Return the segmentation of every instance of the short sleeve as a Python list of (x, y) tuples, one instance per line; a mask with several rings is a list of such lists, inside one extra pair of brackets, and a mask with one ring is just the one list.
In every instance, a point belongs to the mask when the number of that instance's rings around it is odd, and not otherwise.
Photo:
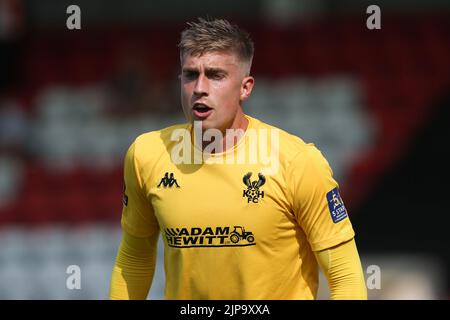
[(124, 164), (124, 186), (123, 205), (121, 223), (124, 230), (130, 234), (137, 237), (147, 237), (159, 231), (159, 227), (150, 201), (147, 197), (144, 191), (142, 181), (139, 172), (139, 166), (136, 157), (136, 141), (129, 148), (126, 154)]
[(343, 202), (340, 196), (338, 183), (334, 180), (332, 171), (327, 161), (322, 154), (314, 145), (311, 144), (306, 146), (305, 150), (300, 151), (291, 161), (287, 170), (287, 182), (288, 192), (290, 195), (293, 212), (298, 223), (305, 233), (308, 241), (313, 251), (323, 250), (339, 244), (354, 237), (354, 231)]

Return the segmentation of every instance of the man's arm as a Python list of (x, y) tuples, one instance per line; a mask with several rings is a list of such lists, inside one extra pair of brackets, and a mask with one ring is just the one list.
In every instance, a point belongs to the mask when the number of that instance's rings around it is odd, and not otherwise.
[(312, 249), (328, 280), (332, 299), (367, 299), (367, 293), (358, 252), (354, 240), (355, 233), (344, 204), (339, 194), (339, 185), (333, 177), (333, 173), (328, 162), (322, 154), (314, 145), (308, 144), (291, 161), (286, 174), (290, 200), (295, 218), (305, 234)]
[(109, 295), (111, 300), (123, 300), (127, 299), (146, 300), (152, 282), (155, 269), (157, 246), (158, 232), (149, 237), (141, 238), (135, 237), (124, 231), (122, 240), (112, 273), (110, 287), (110, 291)]
[(159, 226), (145, 188), (142, 182), (141, 172), (142, 168), (139, 159), (143, 158), (146, 159), (146, 154), (142, 154), (142, 150), (138, 145), (139, 137), (129, 148), (126, 154), (124, 164), (124, 197), (121, 222), (123, 230), (123, 237), (112, 273), (111, 281), (110, 294), (110, 299), (146, 299), (151, 285), (155, 268), (156, 248), (159, 232)]
[(365, 281), (360, 259), (354, 239), (351, 240), (340, 244), (331, 248), (315, 252), (316, 258), (325, 275), (328, 280), (330, 291), (330, 296), (332, 300), (367, 300), (367, 290), (365, 285)]

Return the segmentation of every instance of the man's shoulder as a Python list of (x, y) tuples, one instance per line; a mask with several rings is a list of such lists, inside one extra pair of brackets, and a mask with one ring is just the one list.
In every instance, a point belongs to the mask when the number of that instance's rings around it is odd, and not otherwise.
[(189, 124), (185, 123), (181, 124), (177, 124), (160, 129), (143, 133), (136, 137), (134, 141), (131, 146), (134, 148), (135, 156), (140, 158), (144, 157), (145, 158), (158, 157), (162, 152), (167, 152), (173, 142), (171, 138), (172, 138), (173, 132), (177, 130), (189, 130)]
[(172, 133), (177, 129), (184, 130), (189, 130), (189, 124), (185, 123), (181, 124), (177, 124), (170, 126), (157, 130), (146, 132), (141, 134), (135, 139), (135, 143), (142, 144), (146, 144), (151, 143), (149, 144), (167, 143), (167, 139), (170, 141)]
[(300, 137), (275, 126), (259, 121), (259, 128), (275, 129), (278, 133), (279, 139), (278, 146), (279, 144), (279, 158), (281, 165), (285, 165), (286, 173), (290, 170), (303, 170), (308, 167), (311, 168), (311, 166), (315, 168), (316, 172), (320, 172), (333, 173), (327, 159), (319, 148), (312, 142), (306, 142)]
[(255, 123), (255, 127), (262, 129), (265, 129), (269, 132), (267, 137), (271, 137), (272, 129), (275, 133), (271, 139), (272, 143), (276, 142), (276, 139), (278, 139), (278, 147), (280, 155), (283, 159), (288, 161), (294, 158), (300, 153), (305, 152), (309, 152), (315, 148), (314, 144), (306, 142), (300, 137), (274, 125), (269, 124), (258, 119), (252, 118)]

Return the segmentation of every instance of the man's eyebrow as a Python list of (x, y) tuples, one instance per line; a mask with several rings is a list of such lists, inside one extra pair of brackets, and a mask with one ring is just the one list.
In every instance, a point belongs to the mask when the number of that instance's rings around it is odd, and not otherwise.
[(205, 71), (207, 73), (227, 73), (226, 69), (225, 71), (224, 69), (211, 67), (212, 68), (206, 68)]
[[(207, 67), (209, 68), (205, 68), (205, 73), (218, 73), (222, 72), (223, 73), (227, 73), (227, 71), (221, 68), (215, 67)], [(182, 67), (182, 72), (199, 72), (199, 70), (197, 68), (185, 67), (183, 69)]]
[(183, 69), (182, 67), (182, 72), (198, 72), (198, 69), (195, 68), (185, 67)]

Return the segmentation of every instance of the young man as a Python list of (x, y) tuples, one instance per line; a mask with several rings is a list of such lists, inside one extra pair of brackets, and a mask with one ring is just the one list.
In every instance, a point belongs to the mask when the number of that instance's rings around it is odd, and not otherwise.
[(317, 148), (296, 137), (244, 114), (242, 104), (251, 94), (254, 83), (250, 70), (253, 54), (253, 44), (248, 34), (225, 20), (210, 21), (199, 19), (182, 32), (180, 45), (181, 73), (181, 102), (188, 123), (144, 134), (138, 137), (128, 150), (125, 160), (125, 191), (122, 218), (123, 238), (112, 274), (110, 294), (111, 299), (145, 299), (151, 285), (155, 267), (156, 246), (159, 233), (163, 234), (165, 250), (165, 298), (170, 299), (316, 299), (319, 263), (327, 277), (332, 299), (366, 299), (367, 295), (360, 261), (354, 239), (354, 232), (329, 165)]

